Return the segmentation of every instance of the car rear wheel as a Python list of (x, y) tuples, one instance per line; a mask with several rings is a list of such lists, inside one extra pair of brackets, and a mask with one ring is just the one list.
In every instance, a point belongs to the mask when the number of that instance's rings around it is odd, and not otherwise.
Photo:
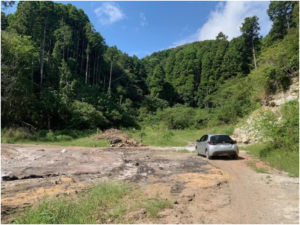
[(209, 154), (207, 150), (206, 149), (206, 157), (207, 159), (211, 159), (213, 157), (209, 156)]
[(233, 156), (233, 159), (237, 160), (239, 158), (237, 154)]

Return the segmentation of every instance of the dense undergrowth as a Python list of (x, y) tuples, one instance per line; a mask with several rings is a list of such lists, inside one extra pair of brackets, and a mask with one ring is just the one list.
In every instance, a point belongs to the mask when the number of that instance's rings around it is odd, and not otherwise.
[(157, 197), (148, 199), (142, 194), (140, 189), (135, 188), (131, 185), (125, 183), (105, 182), (98, 185), (90, 187), (83, 192), (76, 196), (68, 196), (56, 198), (47, 197), (39, 204), (28, 209), (16, 216), (14, 223), (17, 224), (98, 224), (113, 223), (117, 224), (122, 223), (134, 223), (134, 218), (128, 217), (129, 213), (142, 209), (144, 209), (148, 218), (155, 218), (161, 210), (172, 207), (172, 203), (170, 201)]

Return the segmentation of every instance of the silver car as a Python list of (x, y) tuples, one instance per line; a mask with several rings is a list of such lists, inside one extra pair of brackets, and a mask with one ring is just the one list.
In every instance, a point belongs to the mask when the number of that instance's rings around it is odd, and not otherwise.
[(207, 135), (203, 135), (200, 139), (196, 141), (197, 143), (195, 148), (197, 155), (204, 155), (209, 159), (210, 159), (214, 156), (220, 156), (227, 155), (231, 156), (235, 159), (239, 159), (238, 158), (239, 151), (235, 141), (230, 138), (229, 135), (223, 134), (205, 134)]

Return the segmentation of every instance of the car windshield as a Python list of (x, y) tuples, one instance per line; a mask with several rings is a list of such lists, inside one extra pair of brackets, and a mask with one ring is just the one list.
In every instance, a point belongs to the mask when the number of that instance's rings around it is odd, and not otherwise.
[(234, 141), (227, 135), (216, 135), (214, 136), (213, 136), (209, 139), (213, 142), (220, 143), (226, 142), (224, 143), (231, 143)]

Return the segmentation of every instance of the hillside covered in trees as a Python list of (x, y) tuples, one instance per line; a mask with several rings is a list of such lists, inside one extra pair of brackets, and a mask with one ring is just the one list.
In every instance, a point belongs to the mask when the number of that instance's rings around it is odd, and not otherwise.
[(239, 119), (247, 115), (261, 104), (268, 104), (268, 95), (288, 88), (292, 77), (298, 76), (299, 64), (299, 3), (290, 1), (280, 2), (271, 2), (267, 13), (273, 22), (272, 29), (266, 37), (261, 38), (259, 20), (256, 16), (245, 18), (240, 28), (242, 35), (229, 41), (226, 35), (220, 32), (214, 40), (201, 41), (154, 53), (142, 59), (123, 53), (115, 46), (108, 46), (100, 33), (96, 31), (84, 11), (71, 5), (44, 1), (42, 2), (19, 2), (15, 13), (7, 15), (1, 12), (1, 50), (2, 58), (1, 109), (2, 127), (28, 126), (40, 129), (81, 129), (117, 127), (137, 127), (145, 125), (162, 124), (172, 129), (199, 128), (209, 126), (235, 123)]

